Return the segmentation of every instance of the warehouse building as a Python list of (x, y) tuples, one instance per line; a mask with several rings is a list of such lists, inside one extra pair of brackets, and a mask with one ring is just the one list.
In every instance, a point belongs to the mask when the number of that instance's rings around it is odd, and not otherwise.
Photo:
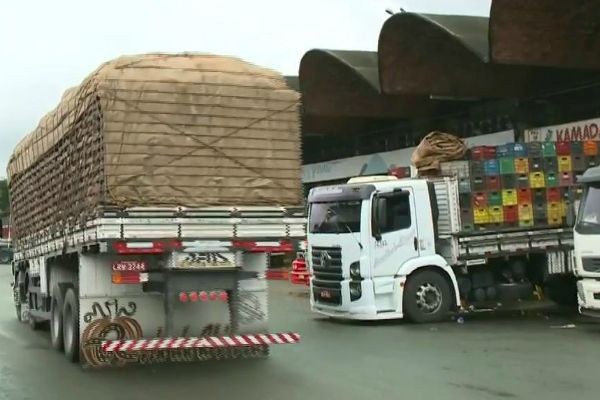
[(523, 140), (562, 140), (567, 141), (600, 140), (600, 1), (582, 0), (575, 5), (562, 1), (524, 2), (517, 0), (493, 0), (490, 17), (425, 15), (404, 12), (391, 16), (381, 28), (377, 52), (324, 50), (317, 49), (307, 52), (301, 60), (298, 78), (290, 78), (290, 85), (297, 85), (303, 96), (303, 126), (304, 180), (306, 187), (344, 181), (350, 176), (386, 173), (391, 167), (408, 167), (413, 149), (428, 132), (436, 130), (449, 132), (465, 139), (469, 146), (494, 145)]

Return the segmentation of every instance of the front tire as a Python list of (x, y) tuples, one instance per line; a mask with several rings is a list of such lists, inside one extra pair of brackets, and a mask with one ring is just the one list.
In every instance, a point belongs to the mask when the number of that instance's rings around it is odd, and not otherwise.
[(72, 362), (77, 362), (79, 359), (79, 353), (80, 349), (79, 344), (79, 298), (77, 290), (74, 287), (67, 290), (64, 301), (63, 310), (63, 333), (64, 351), (68, 360)]
[(438, 322), (444, 320), (447, 316), (452, 306), (451, 288), (446, 279), (438, 272), (431, 270), (424, 270), (413, 273), (415, 274), (409, 276), (404, 288), (403, 302), (404, 304), (403, 308), (407, 318), (416, 323), (425, 323)]

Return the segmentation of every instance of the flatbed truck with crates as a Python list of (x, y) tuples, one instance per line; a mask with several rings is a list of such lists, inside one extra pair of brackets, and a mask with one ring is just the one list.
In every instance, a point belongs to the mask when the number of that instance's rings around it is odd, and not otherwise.
[(298, 343), (299, 335), (293, 332), (269, 333), (266, 273), (271, 253), (294, 252), (294, 242), (305, 236), (304, 210), (295, 208), (302, 203), (300, 173), (299, 95), (287, 87), (281, 75), (235, 58), (189, 54), (123, 56), (102, 65), (79, 86), (66, 92), (57, 108), (43, 118), (37, 129), (22, 140), (12, 154), (8, 168), (14, 252), (13, 271), (14, 302), (18, 319), (35, 330), (49, 324), (51, 345), (69, 360), (92, 368), (166, 362), (266, 356), (271, 345)]
[(580, 144), (537, 143), (513, 143), (501, 146), (473, 148), (469, 160), (442, 163), (440, 176), (400, 179), (393, 176), (358, 177), (350, 179), (347, 184), (314, 188), (309, 194), (308, 247), (306, 256), (310, 267), (311, 308), (316, 312), (333, 317), (353, 319), (386, 319), (407, 317), (416, 322), (434, 322), (447, 318), (450, 311), (469, 306), (492, 308), (536, 297), (546, 296), (559, 303), (576, 304), (576, 279), (573, 273), (573, 206), (581, 190), (574, 182), (574, 176), (596, 162), (596, 157), (588, 159), (587, 165), (573, 164), (573, 150), (578, 151)]

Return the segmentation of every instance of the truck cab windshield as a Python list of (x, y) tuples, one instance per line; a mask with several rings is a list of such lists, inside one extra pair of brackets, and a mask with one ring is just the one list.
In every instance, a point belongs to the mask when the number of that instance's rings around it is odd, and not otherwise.
[(579, 212), (579, 218), (578, 225), (581, 227), (593, 227), (600, 232), (600, 186), (596, 185), (588, 187)]
[(361, 201), (339, 201), (337, 202), (313, 203), (310, 208), (309, 227), (311, 233), (333, 233), (337, 234), (341, 233), (356, 232), (360, 232)]

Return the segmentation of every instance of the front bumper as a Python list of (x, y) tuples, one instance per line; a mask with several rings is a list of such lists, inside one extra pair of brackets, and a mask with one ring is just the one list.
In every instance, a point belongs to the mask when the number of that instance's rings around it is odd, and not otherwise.
[[(398, 319), (403, 319), (402, 308), (398, 301), (402, 297), (401, 293), (397, 293), (400, 287), (399, 283), (395, 279), (378, 280), (364, 279), (361, 283), (361, 291), (362, 295), (359, 299), (352, 301), (350, 297), (350, 280), (340, 281), (340, 293), (341, 299), (339, 304), (331, 304), (317, 300), (314, 291), (314, 287), (311, 282), (310, 296), (311, 310), (317, 313), (334, 318), (353, 320), (375, 320)], [(386, 289), (375, 291), (375, 287), (381, 288), (385, 285)], [(384, 281), (387, 283), (382, 285), (379, 281)]]
[(600, 317), (600, 280), (588, 279), (583, 279), (577, 282), (579, 308), (581, 313), (586, 315), (597, 314), (592, 316)]

